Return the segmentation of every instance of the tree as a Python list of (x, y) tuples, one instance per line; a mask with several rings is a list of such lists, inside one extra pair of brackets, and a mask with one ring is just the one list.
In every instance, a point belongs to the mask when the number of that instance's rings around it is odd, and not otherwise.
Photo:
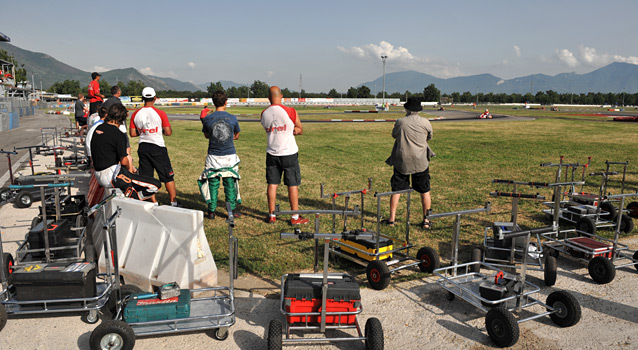
[(61, 94), (70, 94), (75, 96), (82, 91), (79, 81), (75, 80), (66, 80), (63, 82), (57, 82), (52, 85), (49, 89), (51, 92)]
[(127, 96), (140, 96), (143, 89), (144, 89), (145, 85), (145, 84), (140, 81), (136, 81), (130, 80), (122, 90), (122, 95)]
[(357, 89), (357, 98), (369, 98), (371, 95), (371, 91), (369, 87), (363, 85)]
[(270, 86), (264, 82), (257, 80), (255, 80), (251, 86), (250, 88), (252, 96), (256, 98), (264, 98), (268, 96), (268, 94)]
[(27, 79), (26, 69), (24, 68), (24, 64), (20, 64), (15, 60), (13, 56), (9, 56), (8, 52), (4, 50), (0, 50), (0, 59), (10, 62), (14, 65), (15, 71), (15, 82), (19, 82), (26, 81)]
[(336, 89), (332, 88), (333, 89), (329, 90), (328, 95), (329, 98), (336, 98), (340, 97), (340, 95), (337, 91)]
[(440, 90), (436, 88), (434, 84), (431, 84), (424, 88), (423, 94), (424, 100), (424, 101), (429, 102), (437, 102), (440, 100), (441, 94)]
[(356, 98), (358, 93), (358, 89), (354, 87), (350, 87), (347, 92), (347, 98)]
[(212, 95), (215, 91), (225, 91), (225, 90), (222, 85), (219, 81), (214, 84), (211, 82), (209, 86), (207, 87), (207, 91), (208, 95)]

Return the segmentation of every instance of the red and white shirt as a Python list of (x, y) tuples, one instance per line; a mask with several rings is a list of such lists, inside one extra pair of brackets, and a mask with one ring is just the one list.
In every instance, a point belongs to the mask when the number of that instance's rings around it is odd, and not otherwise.
[(100, 89), (99, 82), (96, 80), (92, 80), (89, 84), (88, 88), (88, 92), (89, 102), (94, 103), (92, 102), (103, 101), (103, 99), (100, 95)]
[(261, 112), (261, 123), (267, 134), (267, 153), (276, 156), (284, 156), (298, 153), (298, 148), (293, 133), (297, 115), (296, 111), (293, 108), (282, 105), (272, 105)]
[(131, 115), (130, 128), (135, 128), (139, 135), (139, 142), (142, 143), (146, 142), (154, 144), (161, 147), (165, 147), (163, 136), (163, 127), (171, 127), (166, 113), (152, 106), (148, 106), (137, 110)]

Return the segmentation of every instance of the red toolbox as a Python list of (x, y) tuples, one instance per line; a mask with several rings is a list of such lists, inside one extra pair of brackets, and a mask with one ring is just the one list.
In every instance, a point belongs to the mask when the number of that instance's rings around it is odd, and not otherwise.
[[(322, 304), (322, 289), (323, 277), (319, 275), (289, 274), (284, 282), (284, 297), (285, 311), (293, 315), (287, 315), (287, 323), (297, 323), (302, 322), (317, 323), (321, 322), (321, 316), (316, 316), (294, 315), (312, 312), (320, 312)], [(326, 302), (326, 312), (355, 312), (359, 310), (361, 303), (361, 299), (359, 287), (354, 278), (347, 274), (336, 276), (331, 274), (328, 278), (328, 288)], [(326, 315), (326, 324), (354, 324), (356, 316), (354, 313), (350, 315)]]
[(587, 254), (587, 258), (591, 259), (591, 258), (600, 256), (608, 258), (612, 258), (612, 251), (611, 246), (602, 242), (597, 241), (588, 237), (576, 237), (567, 239), (568, 242), (581, 248), (592, 251), (592, 254)]

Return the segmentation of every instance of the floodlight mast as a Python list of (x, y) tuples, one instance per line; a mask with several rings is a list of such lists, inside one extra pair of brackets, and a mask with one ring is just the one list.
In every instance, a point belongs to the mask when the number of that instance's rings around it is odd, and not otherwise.
[(386, 55), (382, 55), (381, 57), (383, 64), (383, 94), (382, 92), (383, 99), (383, 103), (385, 109), (385, 68), (386, 60), (388, 56)]

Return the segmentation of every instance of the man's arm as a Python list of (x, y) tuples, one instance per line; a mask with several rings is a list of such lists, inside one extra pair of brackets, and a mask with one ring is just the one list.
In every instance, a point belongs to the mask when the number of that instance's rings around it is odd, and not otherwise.
[(162, 128), (163, 132), (164, 135), (167, 136), (171, 136), (172, 134), (172, 127), (168, 126), (169, 127), (164, 127)]
[(126, 157), (122, 157), (120, 160), (121, 165), (125, 167), (129, 172), (134, 173), (135, 171), (135, 170), (133, 166), (129, 160), (128, 156), (124, 156)]
[(135, 137), (139, 136), (139, 133), (137, 129), (133, 124), (132, 127), (129, 128), (129, 134), (131, 137)]
[(303, 133), (303, 127), (299, 117), (295, 109), (295, 121), (294, 126), (293, 135), (302, 135)]
[(239, 139), (239, 135), (240, 133), (238, 132), (236, 133), (234, 133), (233, 140), (237, 140)]

